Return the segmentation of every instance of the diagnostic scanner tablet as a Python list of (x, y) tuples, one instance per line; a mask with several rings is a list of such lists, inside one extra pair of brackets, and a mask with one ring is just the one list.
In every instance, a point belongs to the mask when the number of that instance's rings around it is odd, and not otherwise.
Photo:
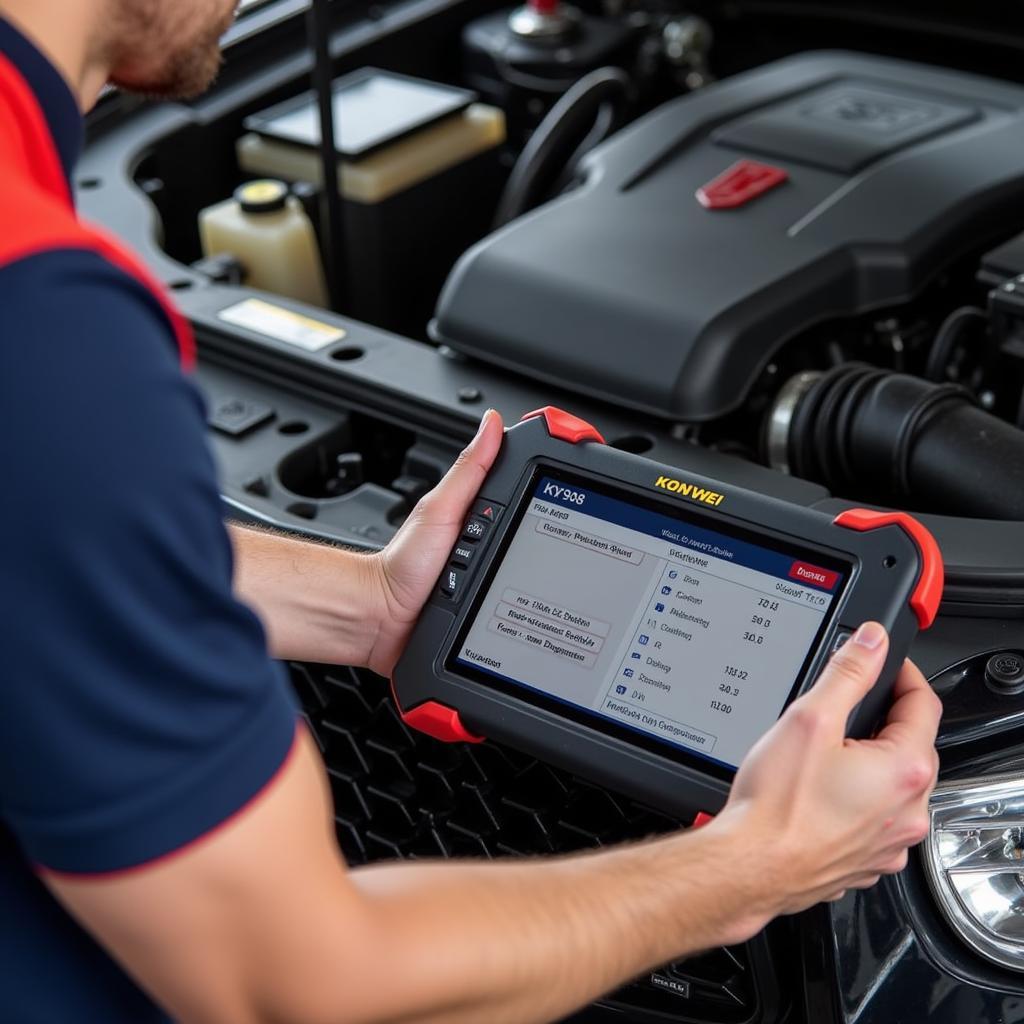
[(610, 448), (590, 424), (548, 407), (512, 427), (393, 676), (393, 693), (406, 723), (442, 740), (477, 742), (488, 736), (675, 814), (714, 813), (725, 803), (735, 768), (791, 701), (810, 686), (828, 658), (864, 620), (879, 620), (891, 634), (890, 650), (879, 682), (848, 720), (849, 735), (870, 735), (887, 708), (892, 684), (918, 630), (931, 625), (941, 597), (943, 570), (939, 548), (923, 526), (907, 514), (851, 508), (834, 518)]

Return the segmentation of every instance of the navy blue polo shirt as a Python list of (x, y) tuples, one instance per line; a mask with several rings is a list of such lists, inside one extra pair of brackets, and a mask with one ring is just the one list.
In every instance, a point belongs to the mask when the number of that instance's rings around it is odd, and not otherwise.
[[(142, 1022), (165, 1019), (157, 1007), (52, 898), (38, 877), (48, 871), (88, 876), (124, 871), (172, 854), (205, 835), (260, 794), (279, 770), (294, 742), (297, 714), (282, 671), (269, 657), (259, 621), (232, 595), (232, 562), (199, 393), (181, 370), (172, 326), (148, 289), (92, 252), (39, 252), (0, 268), (0, 470), (0, 632), (4, 659), (0, 685), (0, 1019), (14, 1022)], [(80, 149), (83, 123), (70, 89), (41, 53), (8, 24), (0, 21), (0, 48), (38, 97), (68, 176)]]

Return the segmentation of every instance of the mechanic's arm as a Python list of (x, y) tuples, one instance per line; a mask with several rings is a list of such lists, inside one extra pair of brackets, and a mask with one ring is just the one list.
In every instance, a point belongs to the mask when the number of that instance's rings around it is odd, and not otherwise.
[(713, 823), (698, 831), (611, 851), (547, 861), (484, 863), (398, 864), (347, 871), (334, 841), (330, 800), (314, 745), (304, 734), (282, 775), (263, 797), (225, 827), (176, 857), (110, 880), (46, 879), (63, 903), (175, 1017), (190, 1021), (355, 1024), (359, 1022), (521, 1022), (554, 1020), (648, 968), (706, 947), (743, 941), (779, 913), (793, 912), (903, 868), (908, 850), (927, 830), (926, 804), (938, 764), (933, 746), (941, 705), (917, 670), (906, 664), (886, 726), (873, 741), (844, 740), (846, 716), (874, 683), (887, 647), (882, 627), (869, 623), (838, 653), (815, 689), (792, 705), (741, 767), (728, 806)]
[(235, 554), (235, 594), (258, 613), (266, 631), (271, 654), (280, 659), (367, 666), (384, 675), (388, 675), (457, 538), (464, 517), (501, 445), (502, 419), (492, 410), (485, 414), (478, 433), (439, 486), (419, 502), (386, 553), (366, 554), (236, 525), (229, 527)]

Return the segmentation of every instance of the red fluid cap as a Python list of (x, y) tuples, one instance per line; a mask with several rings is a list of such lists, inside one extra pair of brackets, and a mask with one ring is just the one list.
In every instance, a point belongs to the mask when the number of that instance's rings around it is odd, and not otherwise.
[(557, 13), (561, 5), (561, 0), (528, 0), (528, 6), (539, 15), (550, 16)]

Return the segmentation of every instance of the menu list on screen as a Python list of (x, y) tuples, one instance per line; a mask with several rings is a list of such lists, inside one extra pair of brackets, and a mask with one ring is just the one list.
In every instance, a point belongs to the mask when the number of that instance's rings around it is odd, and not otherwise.
[(732, 768), (778, 717), (844, 582), (844, 574), (778, 550), (726, 535), (553, 476), (539, 478), (520, 523), (456, 655), (456, 662), (538, 691)]

